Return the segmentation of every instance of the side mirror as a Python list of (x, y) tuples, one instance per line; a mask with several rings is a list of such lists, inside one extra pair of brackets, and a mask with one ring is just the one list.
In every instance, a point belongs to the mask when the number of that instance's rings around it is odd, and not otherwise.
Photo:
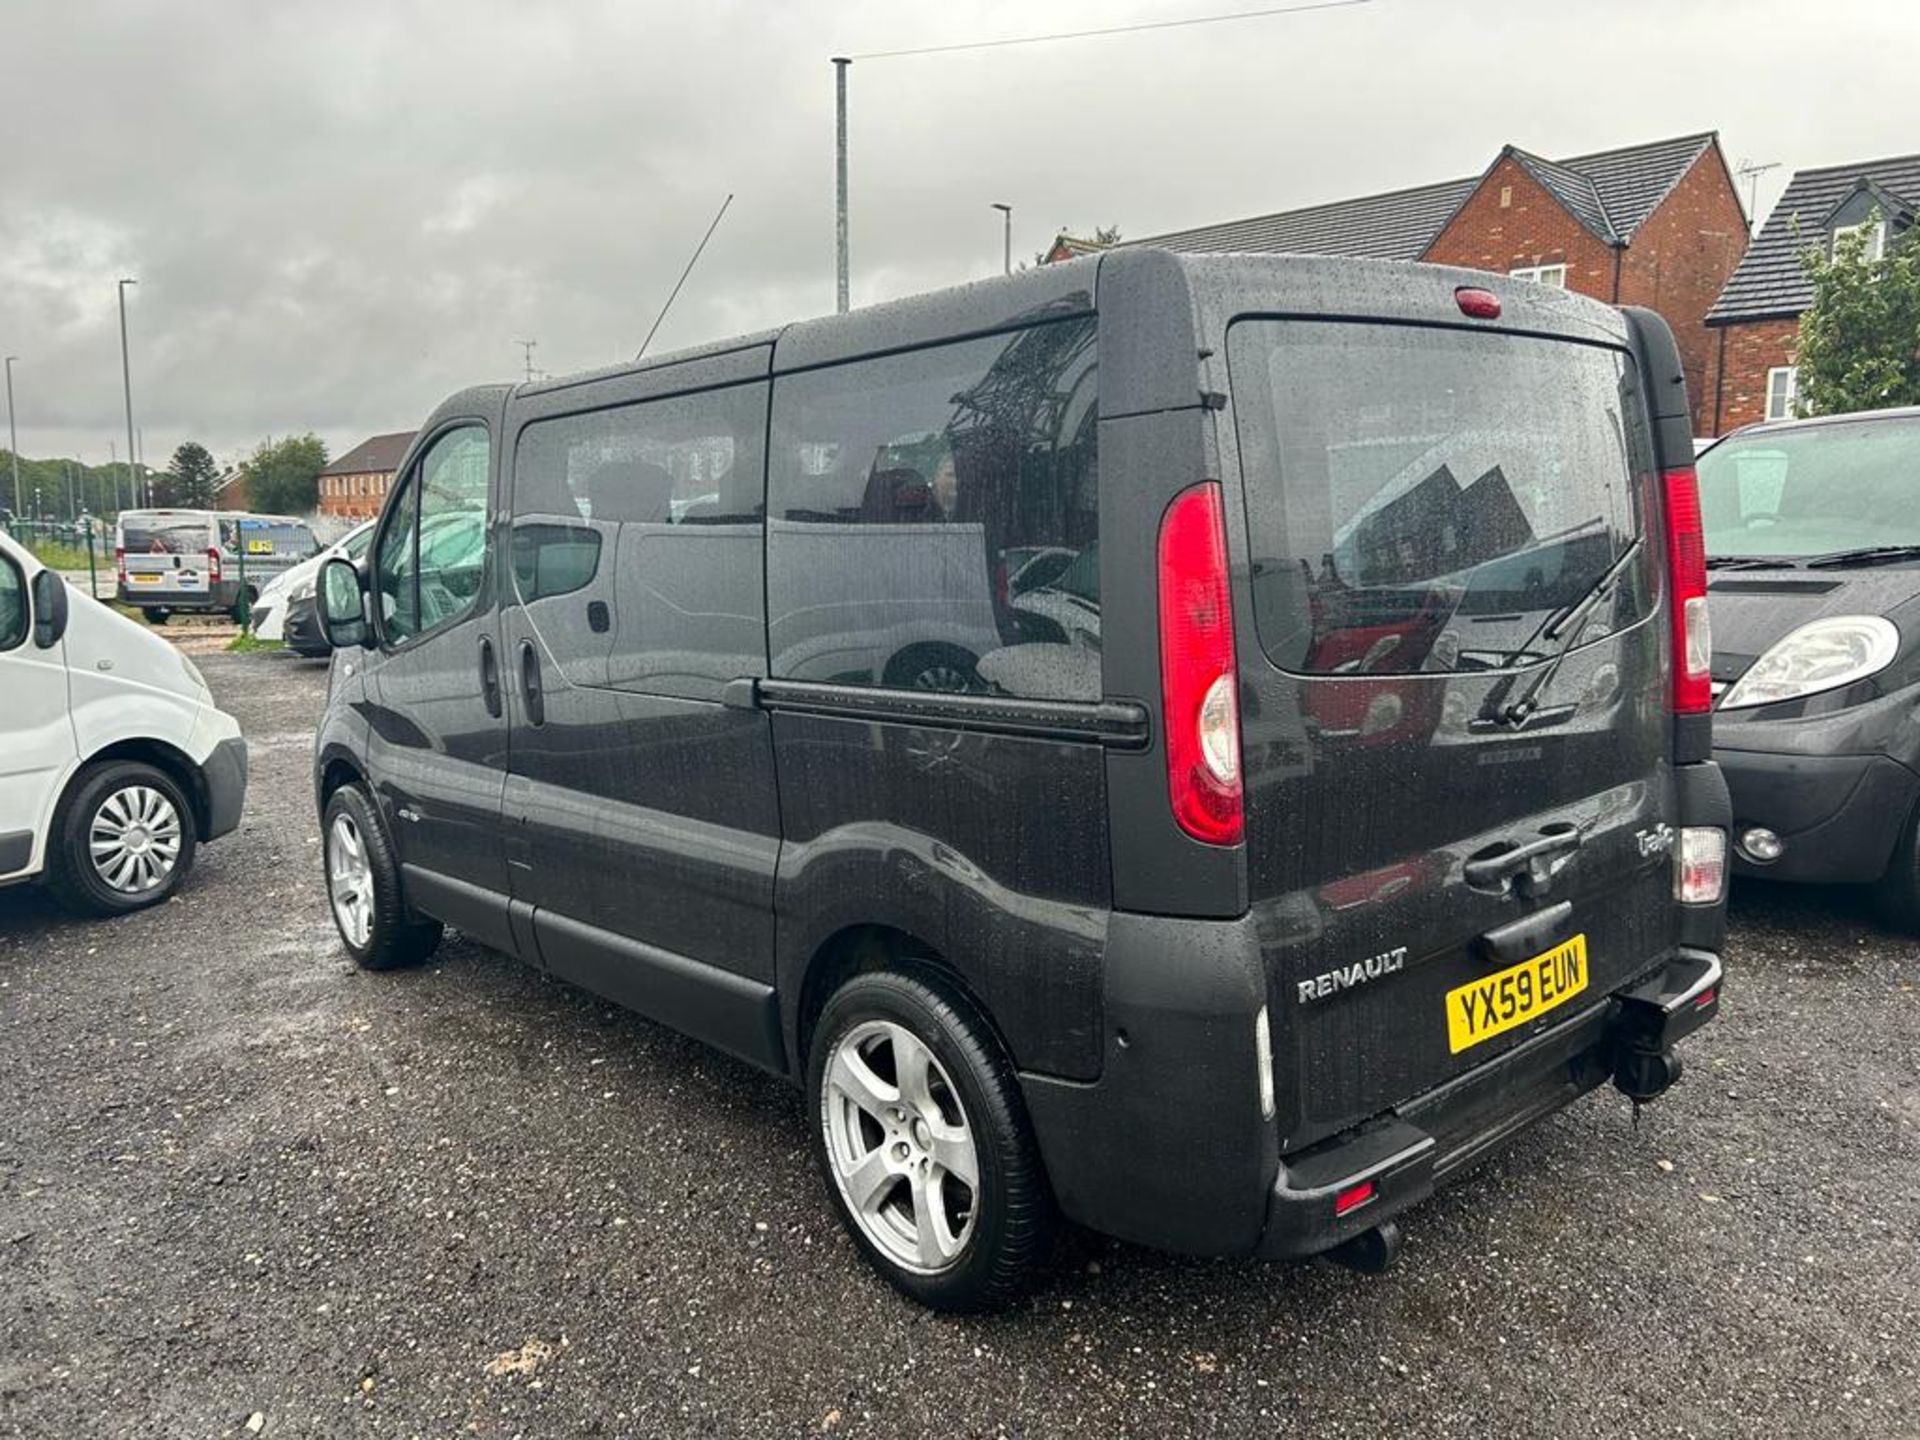
[(366, 647), (373, 642), (365, 605), (365, 595), (358, 572), (352, 562), (336, 556), (322, 566), (316, 591), (318, 619), (323, 636), (333, 648)]
[(69, 589), (58, 573), (44, 568), (33, 577), (32, 590), (34, 620), (33, 637), (37, 649), (49, 649), (60, 642), (67, 630), (69, 618)]

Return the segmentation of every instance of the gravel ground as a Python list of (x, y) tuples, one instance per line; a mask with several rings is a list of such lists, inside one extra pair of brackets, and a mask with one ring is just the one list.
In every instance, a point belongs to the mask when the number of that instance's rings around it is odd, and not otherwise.
[(1683, 1085), (1640, 1118), (1608, 1090), (1547, 1123), (1411, 1217), (1403, 1264), (1380, 1279), (1328, 1267), (1186, 1261), (1073, 1235), (1050, 1284), (1011, 1316), (953, 1321), (916, 1310), (868, 1274), (836, 1226), (806, 1158), (799, 1105), (786, 1087), (468, 943), (448, 943), (428, 968), (384, 977), (357, 974), (337, 950), (323, 905), (307, 763), (324, 668), (274, 655), (204, 657), (202, 668), (249, 734), (254, 778), (242, 831), (207, 849), (187, 890), (161, 910), (109, 924), (75, 924), (32, 890), (0, 893), (0, 1089), (14, 1107), (0, 1140), (0, 1430), (23, 1435), (267, 1435), (710, 1436), (1511, 1435), (1920, 1435), (1920, 1072), (1920, 945), (1876, 929), (1854, 896), (1755, 889), (1736, 894), (1728, 1000), (1719, 1022), (1689, 1043)]

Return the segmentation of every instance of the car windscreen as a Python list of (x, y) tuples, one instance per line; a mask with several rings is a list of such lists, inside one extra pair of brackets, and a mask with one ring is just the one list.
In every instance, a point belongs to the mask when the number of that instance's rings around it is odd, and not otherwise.
[(1708, 557), (1796, 558), (1874, 546), (1920, 544), (1920, 509), (1913, 501), (1920, 488), (1920, 418), (1905, 417), (1832, 423), (1731, 437), (1702, 455), (1696, 466)]
[(128, 555), (152, 554), (159, 555), (204, 554), (208, 547), (209, 526), (205, 518), (150, 516), (127, 516), (122, 519), (120, 545)]
[[(1256, 624), (1268, 656), (1284, 669), (1311, 674), (1439, 672), (1502, 667), (1541, 657), (1534, 645), (1545, 618), (1578, 601), (1640, 532), (1641, 477), (1652, 473), (1650, 442), (1635, 368), (1624, 351), (1538, 336), (1378, 323), (1252, 318), (1233, 323), (1228, 352), (1252, 554)], [(1642, 562), (1582, 627), (1583, 644), (1648, 612), (1652, 580)]]

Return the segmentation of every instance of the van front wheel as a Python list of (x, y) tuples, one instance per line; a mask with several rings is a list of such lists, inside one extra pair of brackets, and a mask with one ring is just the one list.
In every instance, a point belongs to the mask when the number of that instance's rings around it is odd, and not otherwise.
[(192, 807), (176, 782), (164, 772), (140, 761), (112, 761), (86, 769), (61, 805), (48, 843), (47, 886), (66, 909), (82, 915), (111, 916), (145, 908), (170, 898), (192, 867), (197, 837)]
[(439, 922), (416, 917), (405, 904), (397, 864), (367, 793), (355, 784), (338, 789), (329, 800), (324, 815), (324, 863), (330, 910), (346, 950), (360, 968), (377, 971), (393, 969), (421, 961), (435, 949), (443, 932)]
[(932, 1308), (951, 1311), (993, 1310), (1009, 1304), (1033, 1279), (1045, 1255), (1051, 1232), (1052, 1202), (1011, 1065), (971, 1006), (950, 995), (932, 974), (879, 972), (856, 975), (835, 992), (821, 1013), (810, 1054), (807, 1089), (817, 1158), (834, 1205), (869, 1262), (899, 1290)]

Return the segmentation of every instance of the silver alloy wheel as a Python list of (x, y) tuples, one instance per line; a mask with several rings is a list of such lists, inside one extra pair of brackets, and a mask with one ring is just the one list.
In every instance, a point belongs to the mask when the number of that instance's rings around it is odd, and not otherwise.
[(173, 802), (160, 790), (136, 783), (111, 792), (98, 805), (89, 824), (88, 839), (91, 862), (97, 875), (110, 888), (121, 895), (136, 896), (148, 894), (166, 883), (176, 869), (182, 845), (182, 820)]
[(339, 929), (350, 945), (363, 949), (369, 942), (373, 923), (374, 897), (373, 877), (364, 839), (350, 814), (336, 814), (329, 828), (326, 859), (331, 906)]
[(936, 662), (923, 668), (914, 678), (910, 688), (934, 692), (960, 694), (970, 693), (974, 688), (971, 678), (963, 668), (948, 662)]
[(836, 1184), (865, 1236), (893, 1262), (918, 1274), (936, 1274), (957, 1264), (971, 1236), (979, 1210), (979, 1159), (959, 1093), (942, 1065), (923, 1041), (896, 1022), (877, 1020), (859, 1024), (841, 1036), (827, 1062), (822, 1084), (822, 1126)]

